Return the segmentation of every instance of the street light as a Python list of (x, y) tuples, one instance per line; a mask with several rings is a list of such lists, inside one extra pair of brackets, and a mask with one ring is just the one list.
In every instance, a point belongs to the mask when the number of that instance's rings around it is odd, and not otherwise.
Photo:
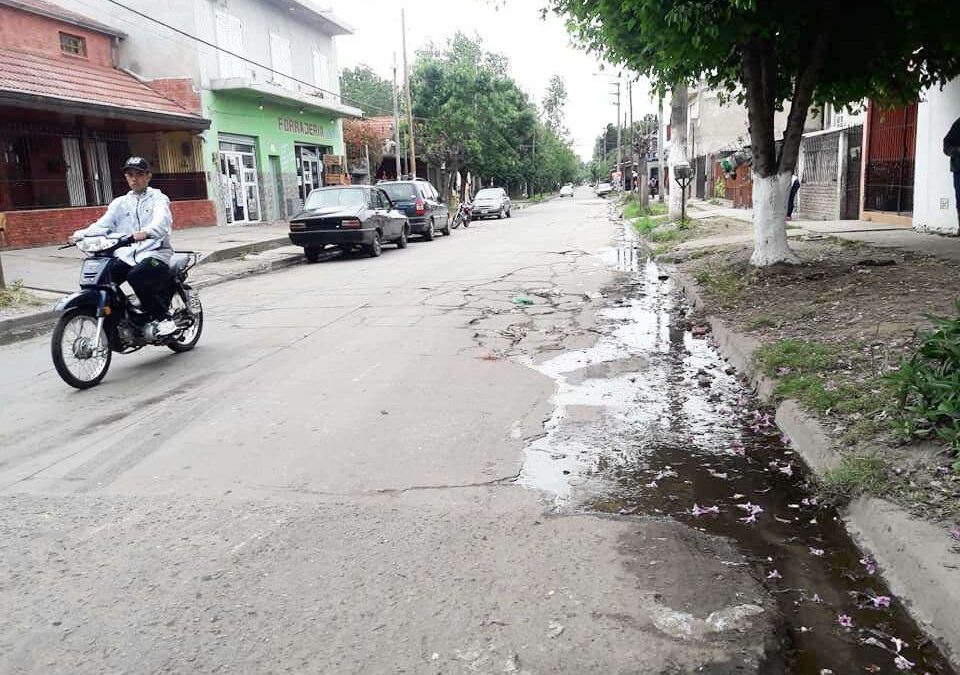
[(693, 170), (689, 162), (685, 160), (674, 165), (674, 179), (681, 188), (681, 216), (680, 227), (685, 227), (685, 210), (686, 190), (692, 181), (694, 174)]

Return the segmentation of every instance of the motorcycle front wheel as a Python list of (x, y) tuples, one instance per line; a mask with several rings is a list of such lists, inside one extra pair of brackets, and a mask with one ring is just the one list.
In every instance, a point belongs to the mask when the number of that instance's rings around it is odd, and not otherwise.
[(69, 309), (58, 320), (51, 339), (51, 351), (54, 364), (58, 374), (68, 385), (78, 389), (87, 389), (96, 385), (104, 378), (110, 366), (112, 354), (106, 333), (101, 331), (99, 348), (95, 348), (98, 321), (95, 310), (89, 307)]

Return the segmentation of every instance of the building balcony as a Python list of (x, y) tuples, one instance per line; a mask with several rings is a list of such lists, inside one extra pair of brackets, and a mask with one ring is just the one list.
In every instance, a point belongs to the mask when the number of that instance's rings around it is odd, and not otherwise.
[(310, 93), (294, 90), (273, 82), (259, 80), (247, 77), (237, 77), (210, 81), (210, 90), (220, 93), (229, 93), (283, 105), (300, 107), (329, 114), (338, 118), (363, 118), (361, 109), (340, 103), (333, 94)]

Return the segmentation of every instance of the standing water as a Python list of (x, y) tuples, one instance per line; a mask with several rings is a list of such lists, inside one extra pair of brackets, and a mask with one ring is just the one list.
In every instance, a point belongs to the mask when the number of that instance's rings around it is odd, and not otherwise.
[[(629, 244), (609, 251), (605, 258), (624, 274), (610, 305), (600, 312), (601, 339), (590, 348), (563, 353), (533, 367), (556, 380), (555, 410), (544, 436), (528, 447), (520, 483), (554, 494), (556, 509), (670, 517), (703, 531), (733, 539), (776, 600), (786, 625), (787, 672), (799, 674), (856, 673), (955, 673), (881, 580), (875, 562), (856, 548), (834, 508), (820, 504), (808, 485), (809, 471), (774, 425), (772, 417), (742, 385), (706, 338), (696, 338), (681, 325), (686, 309), (676, 288), (661, 268), (643, 258), (640, 250)], [(576, 422), (568, 413), (572, 405), (598, 411), (593, 423)]]

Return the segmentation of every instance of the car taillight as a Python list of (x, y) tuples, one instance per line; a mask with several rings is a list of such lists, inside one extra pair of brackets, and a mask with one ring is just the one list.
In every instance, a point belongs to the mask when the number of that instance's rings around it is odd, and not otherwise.
[(425, 203), (422, 198), (418, 198), (415, 203), (415, 211), (416, 215), (424, 215), (425, 211)]
[(341, 225), (342, 228), (361, 228), (361, 221), (358, 219), (352, 218), (354, 219), (346, 219), (342, 220)]

